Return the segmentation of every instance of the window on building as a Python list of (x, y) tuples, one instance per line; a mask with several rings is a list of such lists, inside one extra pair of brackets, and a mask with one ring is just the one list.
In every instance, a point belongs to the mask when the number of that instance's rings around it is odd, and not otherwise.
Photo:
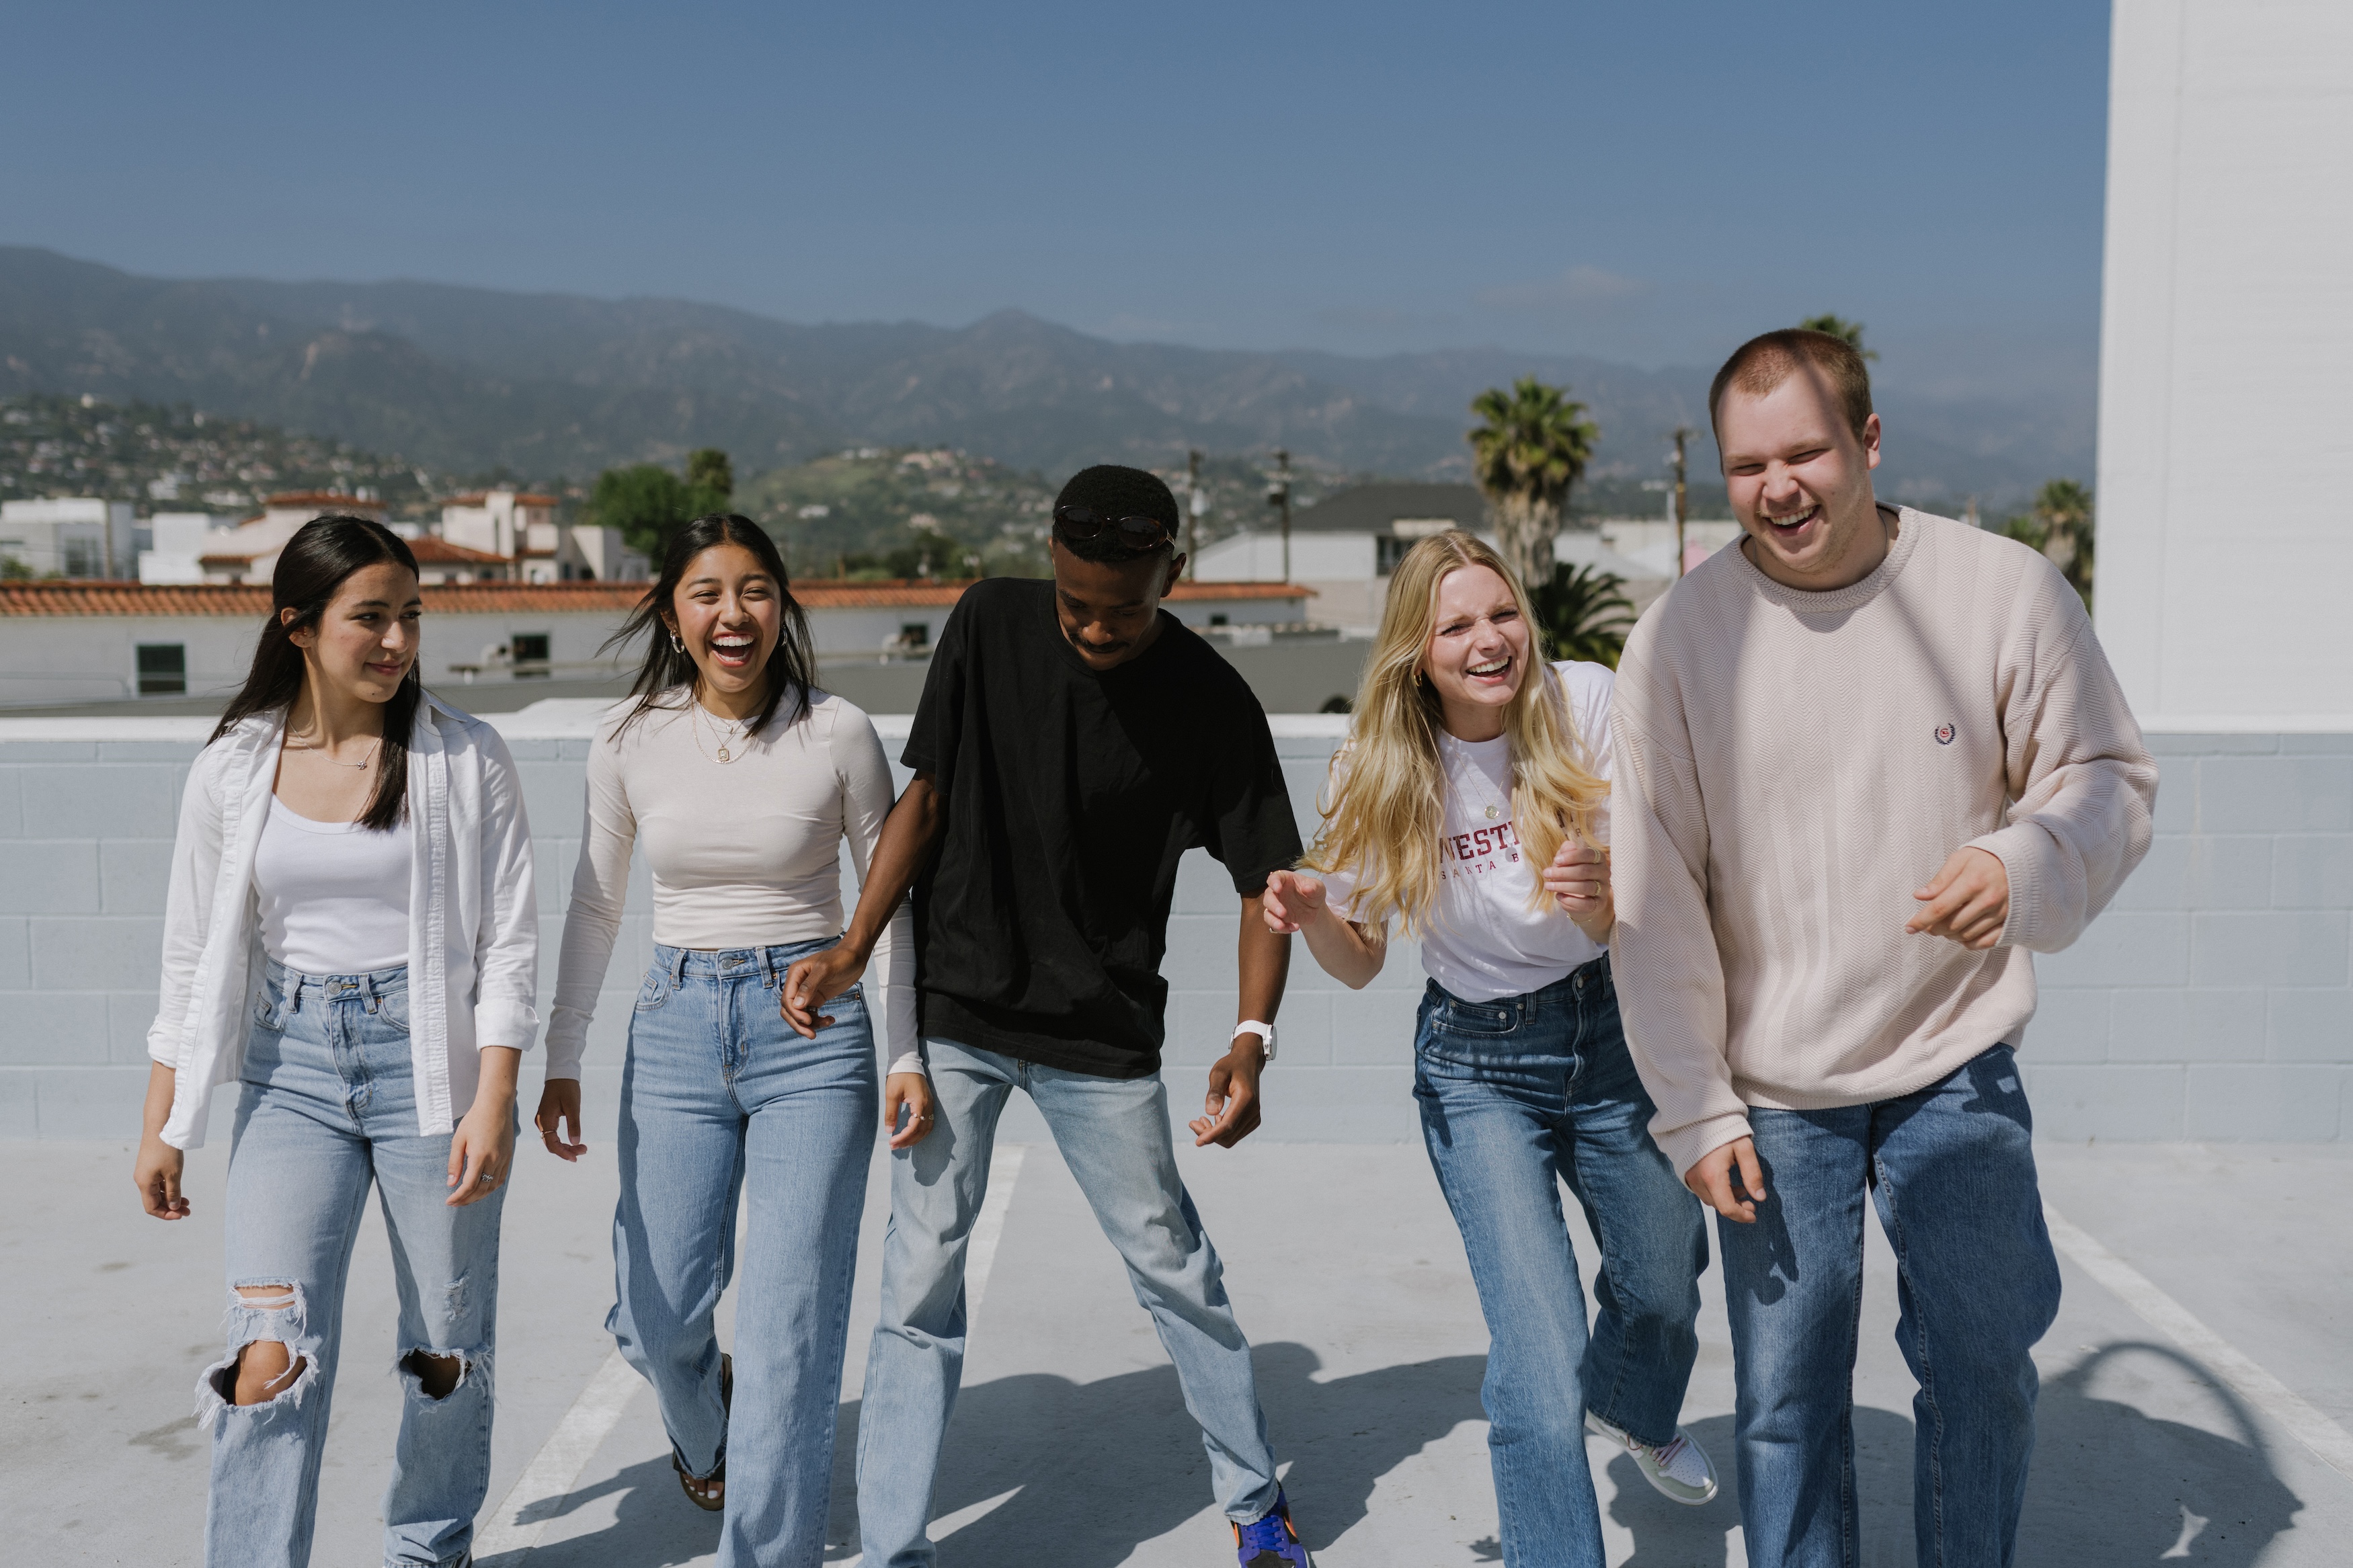
[(545, 678), (550, 674), (550, 636), (546, 634), (519, 634), (512, 637), (510, 649), (515, 676), (519, 679)]
[(105, 565), (102, 548), (100, 541), (90, 539), (68, 539), (61, 542), (63, 575), (69, 578), (99, 578), (104, 574)]
[(1392, 574), (1407, 552), (1419, 541), (1415, 539), (1389, 537), (1376, 537), (1377, 555), (1376, 568), (1377, 576), (1387, 577)]
[(1229, 616), (1224, 613), (1211, 613), (1208, 623), (1212, 626), (1223, 626), (1229, 624)]
[(929, 637), (929, 623), (907, 623), (901, 626), (899, 639), (902, 647), (910, 651), (928, 648)]
[(184, 695), (186, 689), (185, 645), (138, 645), (135, 650), (138, 694), (142, 695)]

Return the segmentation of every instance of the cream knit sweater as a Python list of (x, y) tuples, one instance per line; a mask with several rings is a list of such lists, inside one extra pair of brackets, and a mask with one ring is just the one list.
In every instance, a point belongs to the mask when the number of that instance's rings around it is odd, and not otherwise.
[[(1692, 572), (1642, 617), (1623, 653), (1614, 699), (1613, 876), (1618, 912), (1612, 963), (1632, 1057), (1658, 1109), (1651, 1131), (1679, 1172), (1747, 1131), (1747, 1108), (1821, 1109), (1896, 1098), (1938, 1081), (1991, 1046), (2020, 1043), (2037, 1000), (2031, 951), (2063, 949), (2104, 907), (2150, 845), (2157, 771), (2078, 598), (2046, 560), (2020, 543), (1905, 508), (1887, 557), (1872, 575), (1846, 589), (1810, 594), (1774, 584), (1734, 543)], [(1905, 934), (1918, 889), (1964, 844), (1991, 851), (2007, 868), (2011, 907), (1999, 946), (1975, 953), (1945, 938)]]

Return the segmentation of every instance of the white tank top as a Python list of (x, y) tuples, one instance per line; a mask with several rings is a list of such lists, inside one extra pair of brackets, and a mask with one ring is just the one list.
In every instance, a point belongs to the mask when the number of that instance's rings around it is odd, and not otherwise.
[(298, 815), (273, 795), (254, 865), (263, 946), (269, 957), (298, 973), (313, 975), (353, 974), (396, 967), (409, 963), (409, 921), (413, 834), (406, 817), (390, 831), (371, 831), (354, 823), (319, 823)]

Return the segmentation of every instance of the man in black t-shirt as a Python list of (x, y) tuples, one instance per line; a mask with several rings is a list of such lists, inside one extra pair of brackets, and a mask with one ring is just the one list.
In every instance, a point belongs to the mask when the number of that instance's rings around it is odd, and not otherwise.
[(924, 1047), (938, 1126), (895, 1156), (881, 1301), (861, 1405), (858, 1470), (864, 1561), (873, 1568), (917, 1568), (934, 1558), (927, 1532), (941, 1442), (959, 1384), (967, 1327), (963, 1277), (965, 1247), (985, 1194), (997, 1121), (1015, 1087), (1029, 1093), (1154, 1321), (1204, 1434), (1215, 1489), (1245, 1568), (1309, 1568), (1276, 1476), (1246, 1342), (1222, 1288), (1220, 1265), (1176, 1172), (1161, 1062), (1167, 987), (1159, 973), (1180, 857), (1200, 846), (1226, 865), (1239, 897), (1240, 1022), (1228, 1053), (1212, 1067), (1196, 1143), (1231, 1146), (1259, 1125), (1259, 1084), (1287, 970), (1288, 940), (1267, 930), (1259, 904), (1269, 873), (1295, 864), (1301, 844), (1263, 710), (1234, 669), (1158, 604), (1180, 574), (1175, 498), (1152, 474), (1110, 465), (1083, 470), (1063, 488), (1055, 510), (1052, 581), (995, 579), (966, 590), (938, 642), (902, 760), (916, 774), (882, 828), (857, 910), (839, 946), (795, 964), (785, 985), (786, 1012), (806, 1034), (819, 1026), (818, 1007), (856, 981), (892, 910), (913, 884)]

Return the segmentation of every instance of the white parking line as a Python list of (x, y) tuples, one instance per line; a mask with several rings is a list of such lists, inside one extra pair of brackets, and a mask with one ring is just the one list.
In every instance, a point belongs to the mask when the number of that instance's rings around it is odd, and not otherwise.
[[(616, 1349), (607, 1358), (475, 1539), (473, 1555), (482, 1562), (502, 1553), (533, 1550), (643, 1382)], [(967, 1322), (984, 1297), (1027, 1147), (1010, 1143), (996, 1149), (988, 1186), (970, 1236), (966, 1265)], [(527, 1521), (522, 1517), (527, 1510), (539, 1515)], [(1002, 1498), (979, 1509), (984, 1513)]]
[[(644, 1382), (617, 1349), (610, 1352), (491, 1517), (491, 1522), (476, 1535), (472, 1552), (479, 1561), (510, 1552), (527, 1552), (536, 1547), (546, 1526), (576, 1485), (585, 1468), (618, 1421), (626, 1406)], [(540, 1516), (527, 1521), (521, 1516), (543, 1501), (557, 1506), (537, 1510)]]
[(2353, 1480), (2353, 1435), (2216, 1333), (2182, 1305), (2046, 1203), (2045, 1221), (2057, 1247), (2144, 1320), (2232, 1386), (2239, 1394), (2287, 1430), (2321, 1460)]

